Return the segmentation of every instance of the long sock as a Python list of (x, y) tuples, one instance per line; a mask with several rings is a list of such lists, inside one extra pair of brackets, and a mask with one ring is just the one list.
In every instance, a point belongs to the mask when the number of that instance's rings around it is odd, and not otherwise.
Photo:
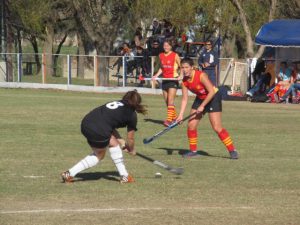
[(110, 147), (109, 150), (111, 158), (113, 161), (121, 177), (122, 176), (128, 176), (128, 173), (125, 167), (122, 151), (119, 145), (115, 147)]
[(234, 151), (235, 149), (235, 148), (233, 144), (232, 140), (229, 134), (226, 129), (223, 128), (218, 134), (218, 135), (220, 139), (226, 147), (228, 151)]
[(187, 134), (189, 142), (190, 151), (196, 152), (197, 150), (197, 130), (189, 130), (188, 128), (187, 133)]
[(167, 121), (170, 122), (172, 121), (174, 116), (175, 106), (173, 105), (168, 105), (167, 108)]
[(174, 120), (178, 117), (177, 116), (175, 105), (174, 106), (173, 112), (172, 115), (173, 118), (171, 119)]
[(70, 169), (69, 170), (70, 176), (74, 177), (77, 174), (82, 171), (92, 167), (98, 164), (99, 160), (100, 161), (97, 156), (93, 153), (87, 156), (76, 164)]

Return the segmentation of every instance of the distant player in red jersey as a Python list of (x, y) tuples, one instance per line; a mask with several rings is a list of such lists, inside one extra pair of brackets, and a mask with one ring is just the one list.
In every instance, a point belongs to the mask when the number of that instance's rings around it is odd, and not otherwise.
[(188, 89), (196, 95), (190, 114), (197, 113), (196, 115), (192, 117), (188, 122), (187, 136), (189, 141), (190, 150), (191, 151), (183, 155), (183, 156), (188, 158), (198, 156), (197, 151), (197, 127), (202, 117), (205, 113), (209, 113), (209, 119), (212, 127), (226, 147), (230, 155), (230, 159), (238, 159), (238, 154), (234, 146), (230, 136), (226, 130), (222, 126), (221, 116), (222, 108), (221, 96), (217, 89), (208, 78), (207, 74), (201, 71), (193, 69), (193, 59), (186, 58), (181, 61), (181, 70), (183, 74), (182, 89), (182, 96), (181, 109), (179, 114), (177, 120), (178, 121), (182, 120), (186, 107), (188, 100)]
[(173, 78), (175, 80), (164, 80), (162, 83), (162, 87), (164, 99), (167, 106), (167, 118), (164, 122), (164, 126), (169, 126), (176, 118), (177, 116), (175, 108), (174, 102), (176, 95), (177, 90), (179, 86), (179, 76), (177, 72), (178, 69), (180, 65), (180, 59), (178, 55), (178, 54), (172, 51), (172, 44), (170, 40), (166, 40), (163, 45), (164, 51), (164, 52), (159, 54), (160, 64), (160, 68), (157, 72), (153, 77), (153, 79), (157, 78), (161, 73), (163, 78), (168, 78), (172, 79)]

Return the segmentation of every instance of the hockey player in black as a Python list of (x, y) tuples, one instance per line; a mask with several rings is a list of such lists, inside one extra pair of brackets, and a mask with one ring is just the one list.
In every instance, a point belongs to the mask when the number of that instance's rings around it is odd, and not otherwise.
[(64, 182), (72, 182), (74, 177), (80, 172), (96, 165), (104, 158), (107, 146), (109, 149), (110, 155), (120, 175), (120, 183), (127, 183), (134, 182), (133, 177), (128, 174), (123, 161), (123, 156), (119, 141), (120, 135), (116, 129), (124, 127), (127, 127), (127, 143), (125, 147), (128, 152), (132, 154), (135, 154), (134, 145), (134, 134), (137, 129), (137, 113), (146, 114), (146, 108), (141, 104), (142, 100), (138, 92), (134, 90), (128, 92), (123, 96), (122, 100), (110, 102), (94, 109), (83, 118), (81, 125), (81, 132), (86, 138), (88, 143), (94, 152), (87, 156), (67, 171), (63, 172), (61, 175)]

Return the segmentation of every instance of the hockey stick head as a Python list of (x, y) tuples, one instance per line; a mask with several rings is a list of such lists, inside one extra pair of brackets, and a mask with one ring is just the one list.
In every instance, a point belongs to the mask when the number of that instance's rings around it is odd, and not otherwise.
[(152, 137), (148, 138), (144, 138), (143, 141), (144, 144), (148, 144), (153, 141), (154, 138)]
[(184, 170), (184, 169), (180, 167), (181, 168), (171, 168), (169, 171), (174, 174), (179, 175), (183, 174)]

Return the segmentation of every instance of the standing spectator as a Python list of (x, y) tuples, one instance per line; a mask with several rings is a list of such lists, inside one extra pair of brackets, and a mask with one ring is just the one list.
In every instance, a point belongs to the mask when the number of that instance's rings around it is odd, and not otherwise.
[(206, 48), (200, 56), (198, 60), (198, 63), (200, 67), (209, 77), (209, 78), (216, 87), (217, 85), (217, 80), (216, 73), (218, 62), (218, 58), (217, 53), (213, 50), (212, 45), (212, 41), (210, 40), (206, 42), (205, 46)]
[(177, 72), (178, 69), (180, 65), (180, 59), (177, 53), (173, 52), (172, 49), (172, 45), (170, 40), (165, 40), (163, 45), (164, 51), (164, 52), (159, 54), (160, 64), (160, 68), (153, 77), (153, 79), (157, 78), (158, 76), (162, 74), (164, 79), (165, 78), (173, 78), (173, 80), (164, 80), (162, 83), (163, 96), (166, 104), (167, 106), (167, 118), (164, 122), (164, 126), (169, 127), (174, 120), (175, 120), (177, 116), (175, 108), (174, 102), (176, 95), (177, 90), (179, 86), (178, 78), (179, 76)]

